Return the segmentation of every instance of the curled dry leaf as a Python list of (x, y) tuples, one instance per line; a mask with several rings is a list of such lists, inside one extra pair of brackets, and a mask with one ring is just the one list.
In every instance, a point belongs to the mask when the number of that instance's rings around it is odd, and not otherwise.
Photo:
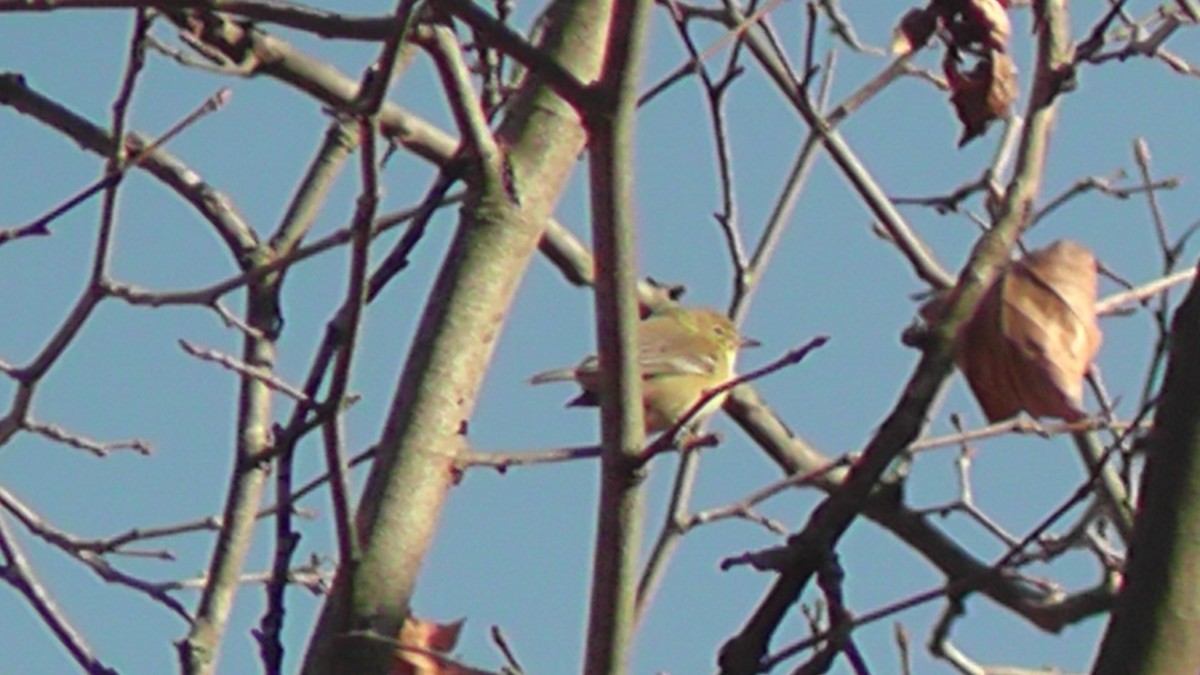
[(893, 39), (891, 45), (891, 54), (898, 56), (904, 55), (924, 47), (938, 26), (938, 14), (930, 9), (924, 8), (912, 8), (903, 16), (893, 32)]
[(1011, 31), (1011, 24), (1007, 14), (1007, 0), (962, 0), (961, 5), (965, 23), (971, 26), (979, 33), (978, 40), (985, 48), (1001, 51), (1006, 51)]
[(1102, 341), (1095, 311), (1097, 280), (1095, 259), (1089, 249), (1072, 241), (1058, 241), (1011, 264), (979, 303), (973, 316), (959, 329), (956, 345), (956, 361), (990, 422), (1007, 419), (1023, 411), (1035, 417), (1052, 417), (1072, 421), (1085, 417), (1081, 407), (1083, 379)]
[(459, 675), (470, 671), (465, 669), (450, 658), (448, 654), (456, 645), (465, 620), (444, 624), (420, 619), (410, 615), (406, 620), (400, 631), (397, 641), (396, 659), (389, 675)]
[[(959, 147), (983, 134), (992, 120), (1007, 118), (1017, 95), (1016, 68), (1008, 53), (1011, 25), (1007, 12), (1010, 0), (930, 0), (925, 7), (911, 9), (903, 16), (893, 32), (891, 51), (897, 55), (905, 55), (924, 47), (935, 34), (945, 43), (946, 49), (943, 66), (951, 92), (951, 102), (963, 128)], [(975, 61), (973, 68), (962, 65), (965, 57)]]
[(950, 49), (972, 53), (984, 53), (992, 51), (1006, 51), (1011, 33), (1011, 24), (1007, 14), (1008, 0), (931, 0), (926, 7), (909, 9), (900, 20), (893, 32), (892, 53), (898, 55), (906, 54), (925, 45), (939, 27), (944, 28), (947, 45)]
[(993, 51), (988, 57), (980, 58), (975, 67), (968, 71), (961, 71), (953, 55), (948, 51), (943, 66), (951, 92), (951, 102), (963, 128), (959, 143), (959, 147), (983, 134), (993, 120), (1008, 118), (1013, 103), (1018, 95), (1015, 64), (1005, 51)]

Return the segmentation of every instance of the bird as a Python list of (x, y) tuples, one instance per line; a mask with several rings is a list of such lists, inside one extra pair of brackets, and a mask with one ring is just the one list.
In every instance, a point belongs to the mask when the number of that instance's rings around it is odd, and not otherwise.
[[(645, 433), (656, 434), (673, 428), (707, 391), (735, 377), (734, 366), (739, 349), (759, 345), (757, 341), (741, 336), (736, 326), (724, 314), (709, 308), (671, 306), (654, 311), (638, 324), (637, 361), (641, 374)], [(598, 356), (590, 355), (576, 366), (550, 370), (536, 374), (530, 380), (531, 384), (565, 381), (575, 381), (583, 392), (566, 404), (570, 407), (581, 406), (594, 407), (599, 405), (600, 372)], [(687, 423), (693, 428), (721, 407), (728, 393), (723, 393), (710, 399)]]

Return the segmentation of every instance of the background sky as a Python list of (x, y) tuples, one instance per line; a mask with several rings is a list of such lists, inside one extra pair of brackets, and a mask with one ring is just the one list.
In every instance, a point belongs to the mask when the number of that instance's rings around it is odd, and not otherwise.
[[(236, 355), (242, 340), (212, 313), (193, 308), (136, 308), (105, 301), (36, 393), (34, 418), (98, 440), (144, 438), (156, 447), (149, 458), (122, 451), (103, 459), (24, 433), (0, 450), (0, 484), (56, 527), (87, 539), (219, 514), (231, 465), (236, 383), (232, 374), (182, 353), (179, 338)], [(820, 158), (743, 327), (765, 347), (743, 355), (743, 370), (763, 364), (820, 333), (833, 339), (804, 362), (758, 383), (760, 392), (791, 428), (831, 457), (861, 449), (890, 409), (919, 355), (898, 340), (916, 312), (912, 294), (925, 290), (895, 249), (871, 233), (871, 218), (832, 164)], [(528, 673), (572, 673), (581, 663), (597, 483), (594, 461), (508, 471), (472, 470), (451, 495), (413, 603), (419, 616), (468, 621), (457, 653), (477, 667), (500, 667), (487, 627), (500, 625)], [(134, 100), (130, 128), (156, 136), (222, 86), (233, 88), (231, 103), (172, 142), (168, 149), (232, 201), (263, 237), (275, 228), (329, 121), (320, 104), (274, 80), (217, 77), (153, 56)], [(1063, 98), (1046, 174), (1043, 202), (1087, 175), (1137, 174), (1131, 142), (1146, 138), (1157, 177), (1179, 176), (1185, 188), (1159, 195), (1169, 228), (1176, 236), (1198, 218), (1194, 121), (1200, 83), (1147, 58), (1082, 68), (1079, 89)], [(637, 203), (642, 273), (687, 287), (686, 302), (724, 308), (731, 297), (731, 266), (713, 216), (721, 204), (707, 109), (698, 83), (685, 80), (647, 106), (637, 122)], [(592, 443), (599, 435), (594, 412), (562, 408), (571, 387), (527, 387), (530, 373), (575, 362), (594, 344), (591, 297), (536, 258), (512, 310), (469, 431), (477, 451), (518, 451)], [(742, 568), (720, 572), (722, 558), (780, 543), (779, 538), (745, 521), (725, 521), (689, 533), (639, 634), (633, 673), (710, 673), (716, 649), (741, 626), (774, 578)], [(844, 136), (887, 192), (895, 197), (942, 194), (980, 174), (999, 142), (999, 128), (959, 150), (959, 129), (944, 94), (911, 77), (894, 85), (843, 125)], [(127, 12), (61, 11), (0, 17), (0, 71), (22, 72), (33, 87), (103, 126), (120, 80), (132, 18)], [(130, 674), (176, 670), (174, 642), (187, 626), (160, 605), (103, 581), (5, 516), (38, 575), (104, 662)], [(0, 248), (0, 359), (23, 365), (46, 343), (86, 283), (99, 215), (97, 199), (54, 222), (53, 236), (12, 242)], [(157, 182), (135, 172), (123, 185), (113, 271), (118, 280), (157, 290), (194, 288), (232, 275), (236, 268), (210, 228)], [(408, 268), (370, 308), (352, 389), (363, 397), (345, 418), (351, 448), (362, 449), (377, 439), (418, 315), (456, 220), (450, 209), (437, 217)], [(748, 242), (761, 231), (807, 128), (749, 60), (728, 102), (739, 212)], [(982, 441), (972, 470), (977, 504), (1009, 531), (1022, 536), (1073, 491), (1084, 474), (1068, 441), (1031, 438)], [(0, 110), (0, 228), (27, 222), (96, 178), (104, 161), (5, 107)], [(1026, 238), (1032, 248), (1066, 236), (1086, 243), (1104, 264), (1136, 284), (1159, 276), (1161, 265), (1145, 198), (1122, 201), (1094, 193), (1074, 199)], [(1046, 636), (984, 598), (971, 597), (954, 643), (980, 663), (1086, 670), (1103, 624), (1101, 618)], [(941, 576), (897, 540), (871, 523), (857, 523), (840, 546), (849, 608), (860, 613), (941, 584)], [(345, 285), (347, 252), (340, 250), (293, 267), (286, 284), (279, 373), (298, 384)], [(693, 504), (700, 509), (725, 505), (778, 478), (778, 471), (727, 418), (713, 421), (726, 442), (705, 453)], [(18, 593), (0, 589), (0, 672), (68, 672), (75, 667)], [(1123, 417), (1133, 413), (1154, 341), (1148, 314), (1106, 320), (1099, 366)], [(902, 622), (913, 638), (915, 673), (951, 672), (922, 648), (942, 606), (933, 602), (854, 633), (876, 673), (899, 670), (892, 623)], [(177, 560), (113, 559), (127, 573), (163, 582), (197, 577), (207, 566), (213, 535), (199, 532), (146, 546), (169, 549)], [(979, 231), (967, 218), (909, 206), (903, 212), (948, 269), (957, 271)], [(243, 586), (221, 656), (221, 673), (259, 671), (252, 636), (264, 606), (261, 586)], [(906, 497), (916, 507), (955, 498), (953, 448), (920, 455)], [(390, 99), (448, 129), (453, 128), (424, 58), (390, 90)], [(431, 182), (430, 166), (401, 152), (382, 173), (387, 210), (411, 206)], [(357, 79), (378, 47), (271, 30)], [(685, 53), (661, 9), (656, 11), (643, 78), (648, 87), (685, 60)], [(864, 42), (886, 47), (894, 23), (910, 5), (891, 0), (846, 8)], [(328, 496), (322, 491), (302, 504), (312, 511), (296, 560), (332, 553)], [(298, 663), (320, 598), (290, 590), (286, 634), (290, 667)], [(348, 224), (359, 185), (356, 167), (341, 177), (311, 237)], [(836, 102), (882, 68), (883, 58), (840, 51), (832, 91)], [(949, 412), (975, 427), (984, 420), (958, 375), (930, 426), (930, 435), (950, 433)], [(1090, 558), (1077, 554), (1031, 570), (1075, 590), (1095, 584), (1100, 570)], [(586, 241), (589, 217), (583, 164), (557, 210), (559, 219)], [(801, 527), (821, 495), (797, 490), (769, 501), (762, 511), (792, 527)], [(652, 466), (648, 533), (658, 531), (676, 459), (664, 456)], [(804, 5), (789, 1), (771, 15), (796, 63), (802, 54)], [(945, 527), (981, 557), (995, 559), (1005, 549), (963, 517), (950, 517)], [(1030, 68), (1030, 13), (1011, 11), (1023, 106)], [(264, 523), (247, 571), (266, 570), (272, 550), (270, 524)], [(297, 456), (300, 476), (316, 476), (323, 465), (318, 444), (308, 442)], [(391, 2), (322, 3), (322, 7), (363, 14), (387, 14)], [(1100, 11), (1083, 2), (1074, 7), (1074, 35), (1084, 37)], [(1168, 46), (1185, 57), (1200, 59), (1194, 32), (1184, 29)], [(796, 611), (775, 645), (805, 636), (807, 627)], [(536, 7), (521, 5), (517, 23), (525, 27)], [(917, 60), (937, 71), (940, 51)], [(717, 30), (700, 30), (702, 48), (718, 37)], [(372, 247), (377, 256), (395, 241), (392, 234)], [(191, 609), (198, 594), (185, 590), (177, 595)], [(1151, 12), (1151, 3), (1133, 2), (1134, 16)], [(279, 399), (277, 419), (290, 415), (288, 401)], [(1182, 265), (1195, 263), (1195, 247), (1187, 248)], [(154, 34), (173, 41), (165, 21)], [(822, 32), (820, 50), (838, 44)]]

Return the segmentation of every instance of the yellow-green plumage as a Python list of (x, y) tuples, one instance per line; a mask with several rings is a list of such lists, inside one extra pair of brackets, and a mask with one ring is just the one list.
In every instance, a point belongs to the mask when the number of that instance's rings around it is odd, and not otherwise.
[[(704, 392), (733, 378), (738, 348), (754, 343), (740, 337), (736, 327), (727, 317), (711, 309), (672, 307), (655, 312), (639, 324), (637, 361), (642, 374), (642, 388), (646, 433), (656, 433), (668, 429), (687, 413)], [(584, 392), (567, 404), (573, 406), (598, 406), (599, 374), (597, 356), (588, 356), (577, 367), (552, 370), (537, 374), (530, 381), (535, 384), (557, 381), (576, 381)], [(724, 394), (710, 400), (693, 419), (693, 424), (715, 412), (725, 400)]]

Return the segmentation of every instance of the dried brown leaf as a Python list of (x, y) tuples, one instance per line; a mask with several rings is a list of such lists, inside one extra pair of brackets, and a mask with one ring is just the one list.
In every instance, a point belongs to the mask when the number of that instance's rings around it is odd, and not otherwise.
[(983, 134), (992, 121), (1008, 117), (1013, 103), (1018, 95), (1015, 64), (1006, 52), (994, 51), (987, 57), (981, 58), (973, 69), (966, 71), (960, 70), (954, 57), (949, 51), (943, 65), (951, 92), (951, 102), (962, 125), (963, 131), (959, 141), (959, 147)]
[(1007, 51), (1011, 32), (1011, 23), (1007, 13), (1008, 0), (931, 0), (929, 10), (937, 15), (946, 32), (947, 45), (950, 49), (976, 54), (992, 51)]
[(1053, 417), (1073, 421), (1082, 418), (1082, 381), (1103, 339), (1096, 320), (1095, 306), (1097, 281), (1095, 259), (1087, 248), (1072, 241), (1059, 241), (1012, 264), (981, 300), (973, 316), (960, 328), (956, 346), (956, 360), (989, 421), (1002, 421), (1024, 411), (1035, 417)]
[(1007, 51), (1008, 44), (1011, 33), (1011, 25), (1006, 8), (1007, 3), (996, 0), (965, 0), (963, 8), (963, 13), (966, 21), (973, 23), (984, 37), (982, 41), (984, 46), (994, 50)]
[(399, 645), (390, 675), (458, 675), (467, 671), (448, 657), (448, 653), (456, 646), (465, 620), (444, 624), (409, 616), (402, 627), (397, 640)]
[(890, 48), (893, 55), (900, 56), (924, 47), (928, 42), (936, 29), (938, 21), (938, 14), (927, 8), (914, 8), (906, 12), (894, 30), (892, 43)]

